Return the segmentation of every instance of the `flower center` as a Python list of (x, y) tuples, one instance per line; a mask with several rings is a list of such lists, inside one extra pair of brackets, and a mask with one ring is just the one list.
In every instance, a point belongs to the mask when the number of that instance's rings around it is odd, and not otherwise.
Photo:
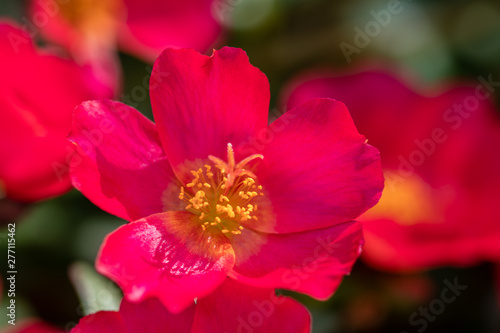
[(256, 176), (252, 171), (245, 169), (246, 164), (257, 158), (263, 159), (263, 155), (255, 154), (248, 157), (236, 164), (232, 145), (228, 142), (227, 149), (227, 163), (221, 159), (210, 155), (209, 159), (213, 164), (213, 166), (207, 164), (202, 168), (190, 171), (193, 176), (191, 182), (180, 188), (179, 198), (187, 204), (185, 209), (199, 217), (201, 227), (205, 230), (215, 228), (224, 233), (240, 234), (243, 229), (241, 223), (250, 220), (258, 220), (256, 213), (258, 208), (256, 203), (252, 204), (252, 200), (258, 196), (263, 196), (262, 186), (257, 183)]

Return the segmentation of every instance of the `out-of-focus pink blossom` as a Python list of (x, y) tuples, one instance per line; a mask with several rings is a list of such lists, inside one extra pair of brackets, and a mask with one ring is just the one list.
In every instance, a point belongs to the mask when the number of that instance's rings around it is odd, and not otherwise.
[(371, 143), (380, 149), (386, 181), (386, 186), (379, 204), (360, 218), (364, 223), (366, 244), (363, 257), (374, 266), (392, 270), (410, 270), (442, 265), (472, 265), (485, 260), (500, 261), (500, 255), (500, 154), (500, 121), (494, 111), (489, 98), (497, 85), (491, 76), (478, 79), (475, 84), (454, 83), (446, 87), (431, 89), (420, 93), (409, 87), (389, 71), (374, 70), (340, 76), (325, 74), (310, 74), (298, 78), (288, 88), (283, 99), (290, 108), (314, 97), (330, 97), (346, 103), (358, 127)]
[(57, 328), (42, 321), (37, 319), (22, 319), (24, 320), (16, 321), (15, 325), (5, 329), (0, 332), (4, 333), (65, 333), (65, 330)]
[(61, 194), (70, 189), (68, 168), (72, 147), (67, 143), (66, 136), (70, 133), (72, 110), (84, 100), (113, 97), (111, 89), (99, 84), (89, 71), (68, 60), (34, 47), (31, 38), (18, 27), (5, 22), (0, 24), (0, 69), (2, 76), (0, 83), (1, 94), (0, 99), (0, 154), (2, 162), (0, 164), (0, 190), (9, 198), (20, 201), (35, 201)]
[(102, 59), (107, 57), (102, 53), (114, 50), (118, 47), (147, 61), (154, 61), (163, 49), (170, 47), (181, 48), (193, 48), (203, 53), (215, 43), (221, 32), (220, 26), (211, 13), (212, 0), (191, 0), (183, 1), (161, 0), (31, 0), (31, 16), (44, 15), (49, 18), (46, 23), (38, 27), (45, 37), (51, 40), (63, 45), (77, 56), (88, 59)]

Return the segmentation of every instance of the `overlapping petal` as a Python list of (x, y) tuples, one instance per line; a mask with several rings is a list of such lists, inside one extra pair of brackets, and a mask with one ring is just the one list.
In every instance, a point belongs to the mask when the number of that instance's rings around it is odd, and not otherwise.
[[(187, 49), (179, 50), (167, 49), (160, 56), (155, 64), (150, 83), (151, 101), (156, 124), (166, 153), (174, 168), (179, 174), (186, 171), (182, 167), (186, 160), (206, 159), (210, 155), (222, 157), (226, 155), (227, 142), (237, 146), (266, 126), (270, 94), (268, 81), (262, 72), (250, 64), (244, 50), (230, 48), (222, 48), (210, 57), (202, 55), (195, 51)], [(241, 160), (243, 156), (236, 152), (237, 160)]]
[[(360, 223), (352, 222), (347, 222), (327, 228), (288, 234), (262, 234), (249, 230), (245, 230), (240, 240), (234, 244), (236, 259), (235, 265), (230, 275), (237, 280), (246, 283), (263, 287), (294, 290), (322, 300), (329, 298), (340, 284), (342, 277), (350, 272), (353, 264), (360, 254), (363, 241), (363, 237)], [(254, 251), (253, 243), (260, 243), (259, 251)], [(292, 248), (293, 255), (289, 255)]]
[(228, 279), (214, 293), (204, 299), (200, 300), (196, 308), (196, 314), (191, 333), (218, 332), (243, 332), (248, 331), (258, 333), (273, 332), (310, 333), (311, 320), (308, 311), (298, 302), (288, 297), (277, 296), (272, 289), (250, 287)]
[[(261, 151), (265, 158), (258, 172), (259, 179), (267, 192), (276, 216), (276, 220), (270, 219), (258, 222), (254, 227), (258, 230), (269, 232), (296, 232), (326, 227), (354, 219), (377, 202), (383, 187), (383, 181), (378, 150), (367, 144), (365, 137), (358, 133), (348, 111), (342, 103), (326, 99), (316, 99), (291, 110), (282, 116), (288, 120), (276, 120), (284, 124), (277, 129), (270, 126), (268, 143)], [(244, 149), (252, 149), (251, 145)]]
[(130, 221), (163, 211), (163, 193), (171, 183), (175, 182), (175, 177), (166, 158), (153, 123), (136, 110), (119, 102), (107, 101), (90, 101), (82, 104), (75, 109), (73, 130), (69, 138), (78, 148), (72, 159), (71, 177), (73, 185), (97, 205), (109, 212)]
[(82, 318), (79, 323), (71, 332), (76, 333), (96, 333), (130, 332), (165, 333), (250, 332), (261, 333), (270, 332), (309, 333), (311, 324), (309, 312), (300, 303), (288, 297), (276, 296), (273, 290), (250, 287), (227, 280), (217, 291), (193, 305), (180, 314), (172, 314), (156, 299), (150, 299), (137, 304), (123, 300), (119, 312), (100, 312)]
[(164, 213), (156, 214), (123, 226), (106, 238), (98, 256), (96, 264), (98, 271), (114, 280), (123, 290), (127, 299), (136, 302), (152, 297), (158, 297), (169, 310), (177, 313), (183, 310), (193, 303), (195, 298), (200, 298), (206, 296), (221, 284), (226, 278), (228, 271), (234, 266), (234, 252), (227, 238), (222, 235), (218, 237), (203, 232), (196, 220), (195, 216), (187, 212), (170, 211)]
[(101, 333), (137, 333), (143, 332), (146, 333), (179, 333), (190, 332), (194, 315), (194, 308), (192, 307), (181, 314), (174, 315), (167, 311), (157, 299), (150, 299), (138, 304), (131, 303), (125, 300), (122, 301), (119, 312), (107, 311), (102, 311), (82, 318), (78, 324), (71, 332), (74, 333), (88, 333), (92, 332)]

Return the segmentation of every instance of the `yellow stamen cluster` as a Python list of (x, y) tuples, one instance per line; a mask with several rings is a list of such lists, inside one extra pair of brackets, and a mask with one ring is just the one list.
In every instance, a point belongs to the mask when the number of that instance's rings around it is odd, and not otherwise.
[(209, 156), (209, 160), (214, 163), (214, 168), (207, 164), (195, 171), (191, 171), (194, 178), (187, 184), (180, 189), (179, 199), (187, 204), (185, 209), (197, 215), (204, 231), (213, 226), (225, 234), (230, 233), (237, 235), (244, 229), (241, 223), (250, 220), (257, 220), (257, 204), (250, 203), (256, 196), (263, 196), (262, 187), (256, 183), (256, 176), (250, 171), (243, 168), (250, 162), (257, 158), (264, 158), (259, 154), (251, 155), (237, 164), (235, 162), (232, 146), (229, 142), (228, 147), (228, 163), (213, 156)]

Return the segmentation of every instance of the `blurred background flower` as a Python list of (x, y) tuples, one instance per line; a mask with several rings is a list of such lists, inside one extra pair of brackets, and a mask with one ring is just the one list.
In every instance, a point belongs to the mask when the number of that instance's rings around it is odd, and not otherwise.
[(188, 47), (204, 52), (219, 38), (221, 31), (219, 24), (211, 14), (212, 0), (192, 0), (183, 2), (159, 0), (29, 0), (27, 15), (31, 20), (26, 21), (26, 29), (64, 47), (78, 63), (89, 66), (101, 81), (115, 88), (115, 92), (119, 92), (121, 85), (119, 81), (121, 70), (117, 53), (117, 48), (152, 63), (164, 48), (171, 47)]
[(290, 89), (287, 106), (292, 107), (312, 98), (329, 97), (342, 101), (347, 105), (360, 131), (366, 135), (370, 143), (380, 149), (385, 172), (386, 184), (382, 198), (377, 206), (358, 219), (364, 222), (365, 237), (364, 258), (376, 267), (396, 271), (410, 271), (445, 265), (467, 266), (486, 261), (500, 262), (500, 208), (496, 203), (500, 202), (500, 155), (496, 152), (500, 144), (500, 119), (494, 110), (489, 99), (493, 87), (486, 78), (480, 78), (475, 86), (454, 83), (445, 88), (435, 88), (428, 84), (423, 90), (425, 96), (409, 88), (393, 74), (379, 70), (363, 70), (358, 73), (339, 76), (323, 72), (305, 77), (299, 77)]
[[(154, 54), (171, 35), (188, 41), (178, 46), (189, 46), (211, 53), (210, 47), (228, 45), (246, 50), (253, 64), (268, 75), (271, 88), (271, 121), (287, 109), (283, 104), (294, 87), (319, 75), (335, 83), (335, 89), (330, 85), (322, 92), (331, 96), (342, 94), (360, 129), (372, 144), (379, 145), (387, 171), (398, 174), (401, 154), (409, 164), (410, 155), (415, 149), (425, 153), (417, 144), (433, 138), (433, 129), (442, 128), (447, 137), (423, 163), (403, 182), (389, 184), (381, 206), (364, 216), (367, 243), (363, 261), (358, 262), (332, 299), (324, 304), (292, 293), (312, 312), (314, 333), (349, 332), (500, 332), (500, 314), (497, 271), (498, 261), (498, 163), (500, 55), (500, 4), (495, 0), (406, 0), (402, 1), (376, 0), (214, 0), (209, 7), (194, 0), (183, 19), (172, 18), (174, 7), (150, 7), (155, 1), (109, 1), (77, 10), (73, 5), (84, 1), (59, 0), (61, 18), (64, 2), (73, 8), (70, 17), (88, 17), (69, 22), (68, 34), (72, 31), (71, 22), (94, 31), (94, 35), (57, 39), (55, 30), (30, 1), (11, 0), (0, 3), (0, 13), (13, 19), (41, 45), (56, 49), (83, 67), (89, 66), (104, 86), (111, 86), (117, 98), (151, 117), (148, 84)], [(72, 191), (60, 197), (17, 210), (11, 206), (0, 205), (0, 210), (10, 212), (8, 222), (16, 222), (18, 318), (35, 316), (64, 329), (74, 326), (83, 315), (92, 313), (82, 308), (67, 273), (68, 267), (77, 260), (93, 265), (99, 245), (106, 234), (120, 225), (121, 221), (101, 211), (76, 192)], [(492, 93), (487, 106), (483, 101), (469, 117), (456, 113), (448, 115), (461, 117), (445, 123), (442, 115), (456, 102), (474, 95), (481, 78), (491, 82), (480, 91)], [(111, 299), (120, 297), (120, 291), (106, 279), (102, 284), (91, 282), (82, 298), (93, 304), (92, 311), (103, 308), (119, 310)], [(361, 70), (383, 68), (385, 74), (372, 74), (371, 84)], [(96, 281), (90, 272), (77, 274), (83, 281)], [(168, 22), (181, 26), (178, 30), (160, 25)], [(1, 76), (2, 85), (9, 86), (15, 82)], [(2, 254), (7, 252), (6, 238), (1, 238)], [(188, 36), (200, 36), (196, 43), (190, 44)], [(104, 14), (112, 4), (112, 20)], [(123, 40), (134, 36), (129, 45)], [(113, 28), (102, 29), (104, 23)]]
[(0, 168), (0, 180), (3, 194), (10, 199), (26, 202), (35, 201), (59, 195), (70, 189), (68, 164), (72, 149), (66, 139), (71, 127), (72, 112), (76, 103), (91, 99), (112, 98), (113, 94), (109, 88), (99, 85), (90, 73), (69, 59), (64, 59), (54, 52), (35, 49), (32, 39), (18, 27), (7, 23), (0, 23), (0, 63), (2, 78), (0, 82), (2, 111), (0, 115), (0, 136), (2, 140), (0, 146), (0, 154), (2, 161)]

